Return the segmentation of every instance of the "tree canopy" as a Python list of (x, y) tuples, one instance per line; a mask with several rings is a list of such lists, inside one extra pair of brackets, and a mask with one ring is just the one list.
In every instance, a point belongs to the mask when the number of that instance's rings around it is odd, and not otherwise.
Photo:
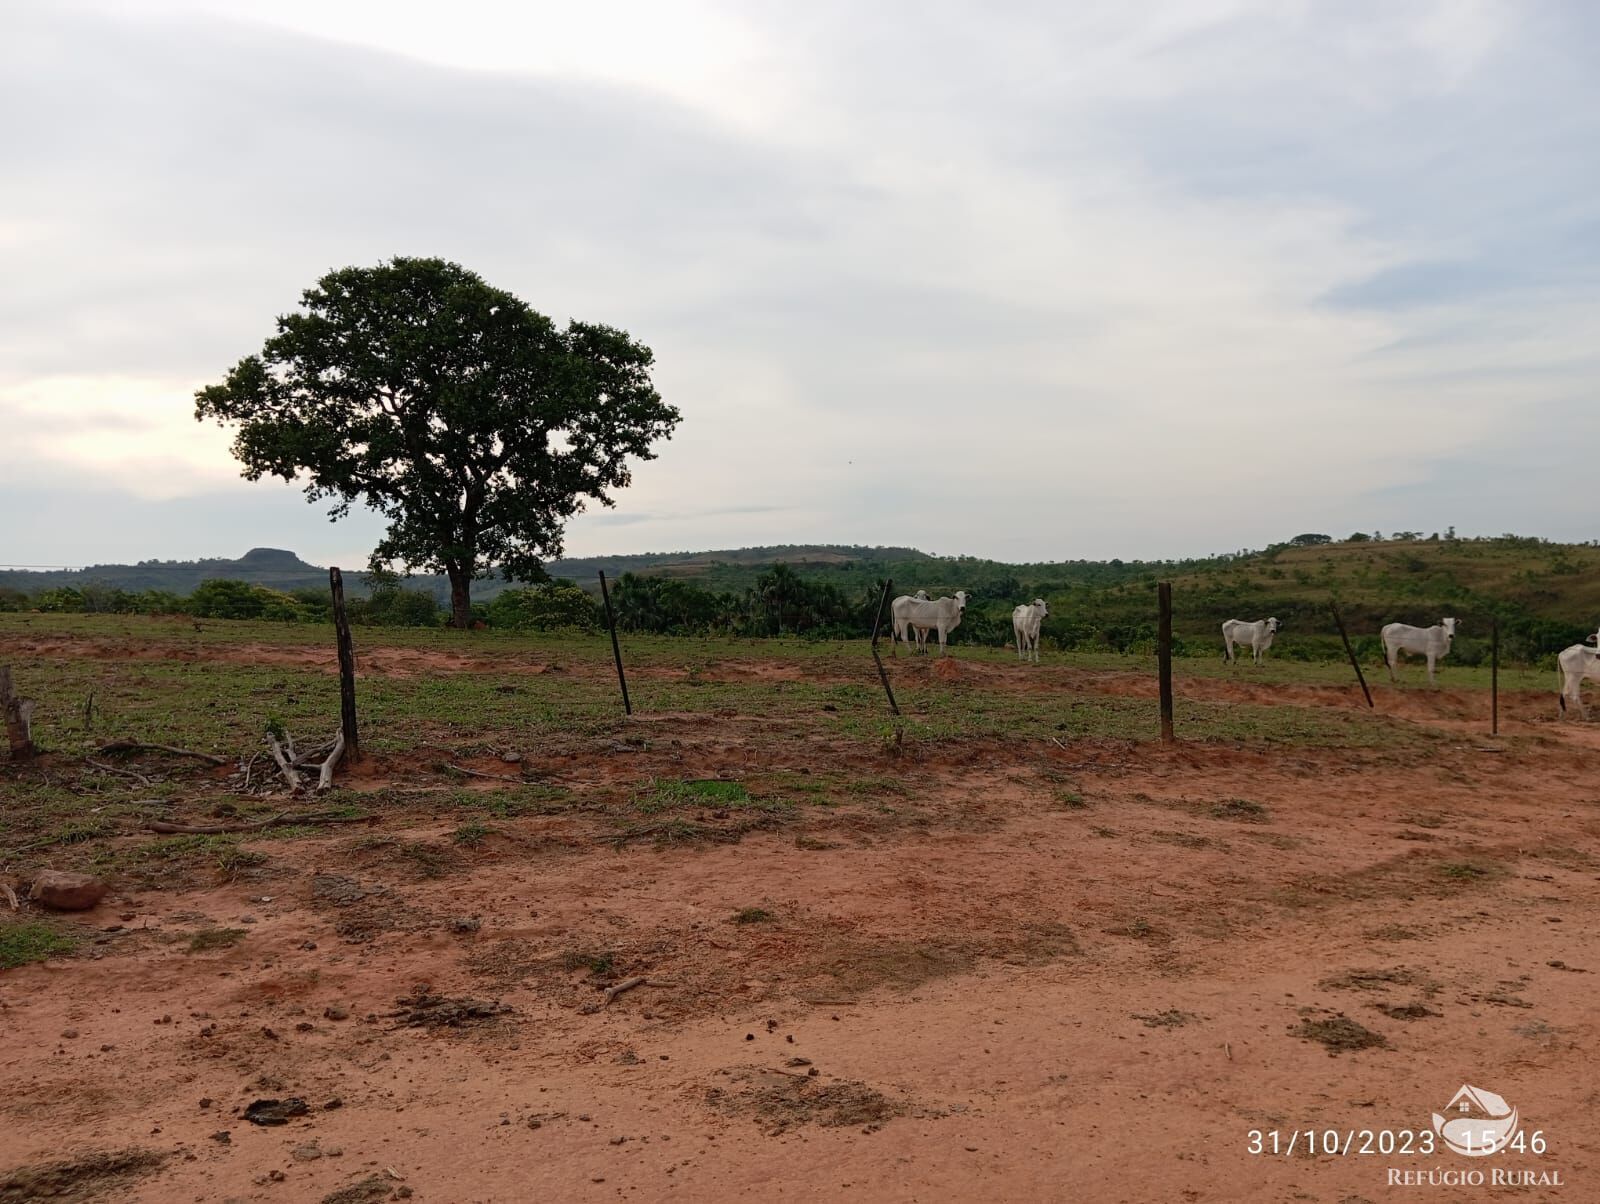
[(496, 568), (513, 580), (542, 580), (542, 562), (561, 553), (564, 524), (590, 500), (611, 507), (614, 491), (631, 483), (630, 458), (653, 459), (653, 443), (669, 437), (681, 417), (653, 388), (651, 350), (615, 327), (572, 321), (563, 330), (508, 292), (492, 287), (474, 272), (437, 258), (401, 258), (374, 267), (337, 269), (303, 293), (301, 311), (281, 317), (261, 353), (244, 358), (218, 383), (196, 393), (196, 419), (238, 424), (233, 450), (248, 479), (305, 480), (308, 499), (333, 498), (335, 519), (359, 499), (388, 518), (388, 531), (371, 556), (374, 569), (395, 561), (449, 577), (454, 624), (470, 625), (470, 581)]

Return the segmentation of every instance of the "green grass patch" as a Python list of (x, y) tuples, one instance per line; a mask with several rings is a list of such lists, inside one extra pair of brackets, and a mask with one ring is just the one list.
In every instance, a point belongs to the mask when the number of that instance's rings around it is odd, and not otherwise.
[(231, 948), (240, 942), (246, 936), (246, 930), (239, 928), (209, 928), (192, 934), (185, 951), (190, 954), (208, 952)]
[(20, 921), (0, 925), (0, 969), (10, 969), (71, 952), (78, 946), (77, 938), (46, 923), (35, 921)]

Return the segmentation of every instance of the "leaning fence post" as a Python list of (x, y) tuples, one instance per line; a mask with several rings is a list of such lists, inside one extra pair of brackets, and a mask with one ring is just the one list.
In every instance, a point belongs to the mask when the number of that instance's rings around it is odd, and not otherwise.
[(629, 697), (616, 629), (615, 621), (604, 571), (598, 574), (609, 632), (626, 716), (631, 714), (631, 702)]
[(1336, 606), (1330, 603), (1330, 609), (1344, 647), (1370, 709), (1374, 706), (1373, 700), (1357, 658), (1350, 643), (1340, 615)]
[(1158, 587), (1158, 599), (1159, 613), (1157, 637), (1158, 678), (1159, 684), (1161, 741), (1169, 744), (1174, 743), (1172, 669), (1171, 661), (1172, 645), (1172, 588), (1170, 582), (1159, 582)]
[(892, 587), (892, 579), (886, 579), (880, 595), (880, 600), (875, 610), (874, 623), (870, 647), (880, 678), (893, 714), (899, 716), (900, 712), (891, 687), (889, 679), (877, 648), (882, 613)]
[(352, 639), (344, 595), (341, 570), (337, 567), (330, 567), (329, 574), (340, 677), (341, 717), (341, 734), (343, 742), (343, 758), (353, 761), (360, 760), (355, 692), (355, 664)]
[(1492, 619), (1491, 635), (1491, 734), (1497, 736), (1498, 732), (1498, 685), (1499, 635), (1498, 618)]

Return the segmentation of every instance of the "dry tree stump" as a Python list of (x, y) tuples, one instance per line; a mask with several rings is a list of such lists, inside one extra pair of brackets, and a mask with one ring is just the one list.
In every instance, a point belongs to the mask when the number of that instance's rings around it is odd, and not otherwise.
[(3, 715), (11, 761), (29, 760), (37, 751), (31, 739), (31, 720), (35, 705), (33, 700), (19, 697), (15, 692), (9, 666), (0, 666), (0, 711)]

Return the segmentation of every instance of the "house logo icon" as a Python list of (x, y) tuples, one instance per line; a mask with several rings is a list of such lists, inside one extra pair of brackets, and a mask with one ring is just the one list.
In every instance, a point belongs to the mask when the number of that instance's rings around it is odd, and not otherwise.
[(1504, 1099), (1492, 1092), (1469, 1085), (1463, 1085), (1449, 1103), (1444, 1114), (1434, 1113), (1432, 1118), (1435, 1131), (1447, 1147), (1458, 1154), (1469, 1157), (1481, 1157), (1496, 1154), (1510, 1144), (1516, 1133), (1519, 1121), (1517, 1110)]

